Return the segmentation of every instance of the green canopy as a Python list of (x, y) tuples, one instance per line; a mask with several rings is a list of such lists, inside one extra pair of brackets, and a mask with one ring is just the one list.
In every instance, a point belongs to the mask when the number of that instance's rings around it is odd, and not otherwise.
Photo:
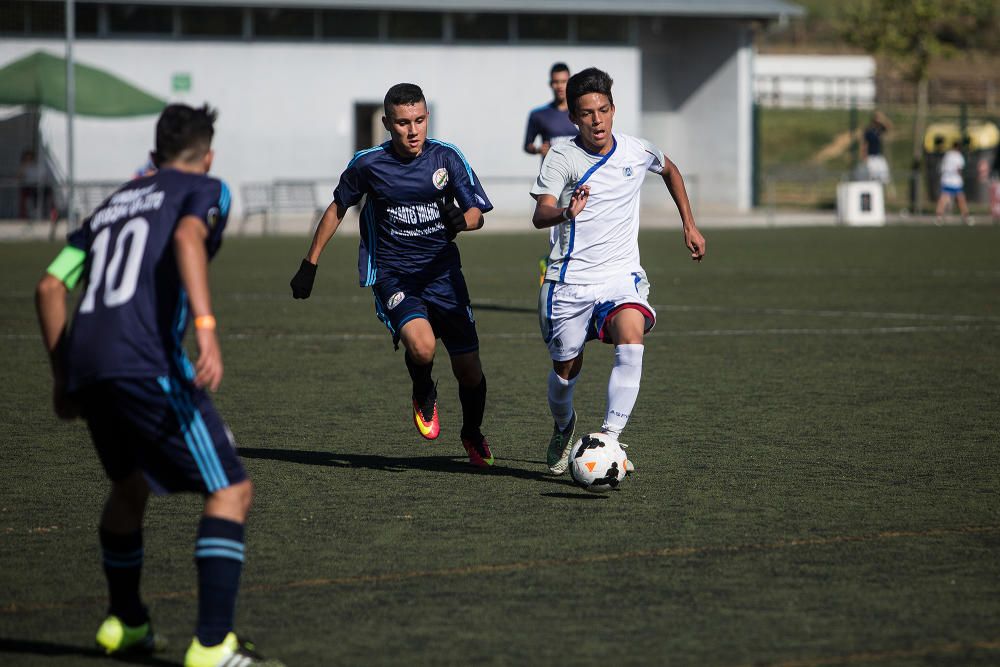
[[(66, 60), (42, 51), (38, 51), (0, 68), (0, 104), (11, 105), (30, 105), (66, 111)], [(79, 115), (106, 117), (119, 117), (157, 114), (165, 107), (166, 102), (143, 91), (107, 72), (86, 65), (74, 64), (76, 97), (75, 104), (75, 113)]]

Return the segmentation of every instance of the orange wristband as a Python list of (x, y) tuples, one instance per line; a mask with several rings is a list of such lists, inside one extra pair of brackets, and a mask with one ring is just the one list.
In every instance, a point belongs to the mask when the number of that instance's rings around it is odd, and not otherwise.
[(196, 329), (203, 329), (214, 330), (216, 327), (216, 320), (214, 316), (210, 315), (205, 315), (194, 318), (194, 325)]

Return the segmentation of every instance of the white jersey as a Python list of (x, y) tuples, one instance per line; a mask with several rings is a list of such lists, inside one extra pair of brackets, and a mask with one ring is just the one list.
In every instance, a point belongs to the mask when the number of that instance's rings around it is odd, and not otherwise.
[(642, 272), (637, 240), (639, 224), (640, 190), (647, 171), (663, 173), (664, 154), (649, 142), (632, 136), (615, 134), (611, 151), (604, 155), (590, 153), (580, 145), (578, 139), (551, 147), (543, 160), (536, 184), (531, 190), (531, 195), (550, 195), (556, 197), (558, 207), (568, 207), (573, 192), (579, 185), (590, 185), (590, 194), (584, 209), (576, 218), (558, 225), (554, 234), (545, 279), (561, 283), (580, 284), (598, 284), (618, 275)]
[(955, 149), (950, 149), (944, 155), (940, 166), (941, 174), (941, 184), (943, 187), (956, 188), (963, 188), (963, 181), (962, 172), (965, 166), (965, 160), (961, 152)]

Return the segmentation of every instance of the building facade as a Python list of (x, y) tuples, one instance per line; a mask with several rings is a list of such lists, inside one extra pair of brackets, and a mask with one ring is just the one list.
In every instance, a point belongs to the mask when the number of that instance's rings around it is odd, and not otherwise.
[[(527, 112), (550, 99), (547, 71), (553, 62), (564, 61), (575, 71), (593, 65), (609, 71), (615, 80), (616, 129), (643, 136), (660, 146), (684, 170), (695, 205), (737, 210), (750, 208), (752, 175), (753, 23), (798, 13), (796, 6), (779, 0), (620, 0), (614, 3), (587, 0), (531, 2), (527, 0), (400, 2), (367, 0), (283, 1), (269, 3), (185, 0), (182, 4), (163, 2), (76, 2), (77, 37), (73, 53), (79, 62), (103, 68), (162, 98), (194, 104), (207, 101), (219, 108), (216, 171), (234, 185), (278, 179), (309, 179), (331, 184), (355, 151), (383, 140), (378, 120), (383, 92), (395, 82), (410, 81), (423, 86), (431, 108), (431, 135), (460, 146), (479, 173), (500, 211), (519, 216), (531, 209), (527, 188), (537, 171), (538, 159), (522, 151)], [(100, 120), (77, 118), (75, 125), (76, 174), (79, 180), (127, 179), (144, 161), (152, 143), (152, 119)], [(62, 2), (0, 2), (0, 66), (40, 48), (61, 55), (65, 49)], [(65, 159), (65, 116), (46, 112), (42, 128), (57, 157)], [(654, 196), (667, 204), (660, 185)]]

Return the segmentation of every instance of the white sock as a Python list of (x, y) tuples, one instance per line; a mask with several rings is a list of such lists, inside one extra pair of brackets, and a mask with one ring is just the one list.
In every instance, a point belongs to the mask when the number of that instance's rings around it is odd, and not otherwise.
[(572, 419), (573, 411), (573, 392), (577, 377), (567, 380), (560, 377), (554, 370), (550, 370), (548, 381), (548, 400), (550, 409), (556, 424), (560, 430), (565, 430)]
[(626, 426), (639, 392), (644, 346), (640, 344), (623, 344), (615, 347), (615, 360), (608, 383), (608, 396), (606, 417), (601, 429), (618, 437)]

